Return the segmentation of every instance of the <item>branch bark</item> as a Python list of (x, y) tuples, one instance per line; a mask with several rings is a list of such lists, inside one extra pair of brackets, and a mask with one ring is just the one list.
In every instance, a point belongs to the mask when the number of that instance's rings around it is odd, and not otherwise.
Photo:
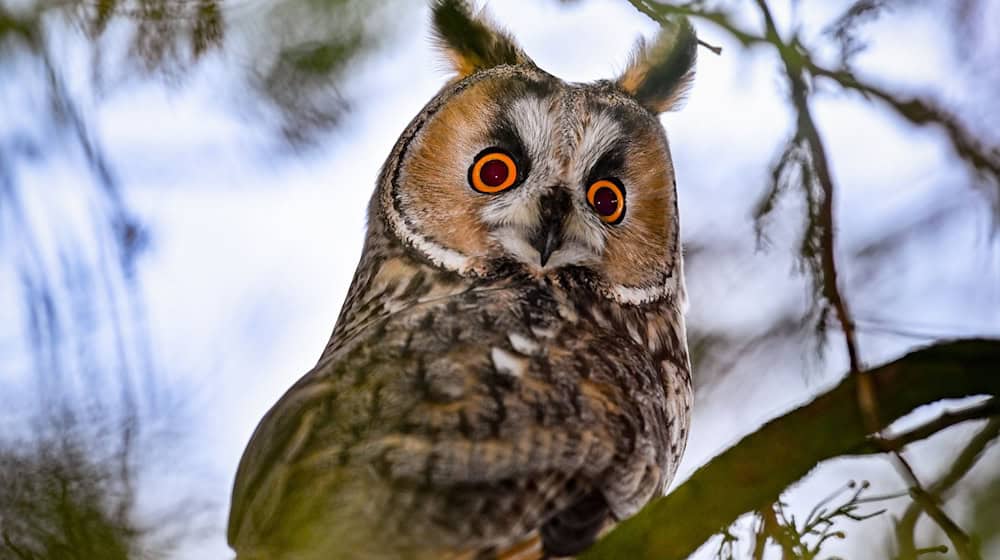
[[(783, 491), (805, 476), (821, 462), (835, 457), (870, 452), (870, 432), (856, 399), (858, 375), (847, 375), (840, 384), (806, 404), (769, 422), (702, 467), (670, 494), (655, 501), (637, 515), (625, 521), (580, 557), (584, 560), (624, 558), (685, 559), (713, 535), (746, 513), (763, 508), (778, 499)], [(1000, 340), (969, 339), (939, 344), (915, 351), (893, 362), (867, 371), (877, 388), (880, 430), (919, 407), (945, 399), (1000, 394)]]

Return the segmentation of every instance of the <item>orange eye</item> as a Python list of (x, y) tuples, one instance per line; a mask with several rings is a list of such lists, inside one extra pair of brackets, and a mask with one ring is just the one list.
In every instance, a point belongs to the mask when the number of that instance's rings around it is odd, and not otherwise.
[(518, 178), (517, 167), (512, 157), (506, 153), (497, 149), (488, 149), (477, 156), (469, 171), (469, 184), (478, 192), (493, 194), (506, 190), (515, 184)]
[(624, 191), (617, 181), (609, 179), (602, 179), (594, 182), (588, 189), (587, 194), (588, 202), (605, 223), (618, 223), (622, 217), (624, 210)]

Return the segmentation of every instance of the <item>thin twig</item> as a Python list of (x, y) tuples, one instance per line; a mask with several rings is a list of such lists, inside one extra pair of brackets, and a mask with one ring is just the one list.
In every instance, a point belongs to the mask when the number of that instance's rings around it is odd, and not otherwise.
[[(759, 521), (759, 525), (755, 531), (754, 536), (754, 547), (752, 553), (752, 560), (763, 560), (766, 549), (767, 537), (766, 525), (762, 511), (757, 511), (757, 517)], [(774, 505), (769, 505), (768, 508), (769, 510)]]
[[(660, 14), (650, 8), (646, 3), (641, 0), (629, 0), (632, 5), (639, 11), (645, 15), (661, 23), (661, 25), (666, 22), (661, 20)], [(717, 55), (721, 55), (722, 51), (722, 47), (720, 46), (712, 45), (697, 37), (697, 43)]]
[(866, 97), (874, 98), (885, 103), (899, 115), (915, 125), (938, 124), (944, 129), (957, 155), (970, 164), (979, 172), (989, 177), (994, 181), (1000, 180), (1000, 148), (987, 146), (968, 131), (959, 121), (957, 117), (925, 100), (917, 98), (901, 98), (881, 88), (861, 81), (848, 70), (833, 70), (823, 67), (807, 57), (803, 61), (804, 66), (812, 75), (832, 80), (845, 89), (856, 91)]
[[(855, 327), (846, 300), (842, 295), (838, 280), (838, 267), (835, 253), (834, 184), (825, 147), (814, 120), (809, 105), (809, 90), (804, 78), (798, 49), (778, 47), (791, 89), (792, 102), (797, 114), (797, 134), (802, 135), (808, 146), (817, 181), (822, 189), (823, 195), (819, 208), (821, 261), (823, 270), (822, 279), (823, 295), (834, 310), (842, 330), (851, 374), (860, 376), (858, 386), (858, 403), (869, 430), (876, 434), (879, 423), (876, 391), (870, 377), (863, 374), (859, 354)], [(781, 38), (766, 0), (755, 0), (765, 22), (767, 40), (773, 44), (789, 47)]]
[(988, 145), (968, 131), (957, 116), (926, 99), (901, 97), (861, 80), (845, 67), (832, 69), (814, 62), (809, 52), (746, 29), (732, 22), (728, 14), (722, 11), (701, 9), (690, 5), (679, 5), (663, 4), (646, 0), (628, 0), (636, 9), (660, 24), (669, 24), (668, 16), (677, 15), (688, 16), (710, 22), (729, 34), (745, 47), (765, 45), (775, 48), (784, 56), (793, 55), (803, 70), (813, 77), (828, 79), (844, 89), (858, 92), (867, 98), (874, 98), (884, 103), (898, 115), (915, 126), (938, 125), (944, 129), (956, 154), (994, 184), (1000, 186), (1000, 148)]
[(994, 397), (980, 404), (956, 411), (946, 411), (933, 420), (915, 428), (884, 441), (889, 442), (891, 447), (901, 449), (911, 443), (923, 440), (954, 425), (973, 420), (977, 420), (1000, 415), (1000, 399)]
[(981, 556), (975, 548), (970, 538), (941, 508), (933, 497), (921, 488), (915, 486), (911, 491), (911, 495), (914, 499), (915, 504), (919, 505), (936, 523), (946, 534), (954, 547), (958, 557), (964, 560), (981, 560)]
[(794, 549), (794, 545), (788, 538), (778, 520), (774, 509), (777, 504), (771, 504), (764, 508), (760, 511), (765, 532), (770, 536), (772, 540), (780, 546), (782, 550), (782, 560), (794, 560), (797, 556)]
[[(916, 548), (914, 540), (914, 529), (921, 513), (925, 511), (931, 516), (931, 511), (939, 510), (934, 500), (935, 496), (940, 497), (950, 491), (978, 461), (986, 447), (1000, 436), (1000, 418), (992, 418), (970, 441), (957, 457), (948, 470), (931, 488), (930, 495), (916, 499), (904, 513), (896, 525), (896, 535), (901, 560), (911, 560), (917, 558), (921, 549)], [(951, 533), (942, 527), (953, 542), (969, 543), (968, 538), (963, 532)], [(977, 408), (984, 408), (986, 404), (996, 404), (997, 399), (993, 398), (982, 406), (962, 412), (970, 412)], [(924, 507), (929, 500), (933, 507), (929, 512)], [(973, 549), (971, 558), (978, 558), (978, 552)], [(959, 413), (952, 416), (958, 416), (963, 413)]]
[[(812, 163), (816, 171), (816, 178), (824, 192), (820, 207), (821, 233), (821, 256), (823, 268), (823, 294), (836, 313), (843, 332), (851, 372), (856, 375), (862, 371), (855, 328), (847, 303), (838, 285), (838, 268), (835, 253), (834, 192), (835, 188), (825, 146), (813, 119), (809, 105), (809, 90), (804, 78), (798, 49), (782, 40), (766, 0), (755, 0), (765, 21), (767, 41), (778, 46), (791, 88), (792, 101), (797, 113), (798, 130), (807, 142)], [(864, 394), (859, 395), (863, 411), (870, 416), (869, 425), (877, 425), (877, 414), (873, 407), (875, 398), (870, 382), (863, 382), (858, 384)], [(793, 51), (797, 56), (790, 56)]]
[(670, 23), (669, 16), (687, 16), (696, 17), (711, 22), (724, 30), (734, 37), (744, 46), (765, 43), (769, 43), (764, 37), (741, 28), (731, 22), (727, 13), (722, 11), (703, 10), (689, 6), (679, 5), (663, 4), (646, 0), (628, 0), (636, 9), (651, 19), (662, 25)]

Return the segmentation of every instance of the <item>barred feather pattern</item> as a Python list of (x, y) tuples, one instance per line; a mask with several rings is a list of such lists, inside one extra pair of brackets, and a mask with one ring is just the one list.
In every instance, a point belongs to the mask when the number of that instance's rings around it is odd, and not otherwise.
[(596, 528), (631, 515), (662, 490), (676, 468), (686, 440), (691, 399), (691, 385), (682, 318), (673, 300), (638, 306), (623, 306), (592, 296), (586, 272), (571, 269), (548, 281), (503, 272), (511, 263), (497, 262), (491, 272), (473, 282), (425, 263), (391, 238), (374, 230), (331, 341), (316, 367), (291, 388), (265, 417), (254, 435), (237, 476), (229, 536), (240, 558), (488, 558), (533, 538), (544, 524), (588, 496), (599, 495), (607, 505), (607, 516)]

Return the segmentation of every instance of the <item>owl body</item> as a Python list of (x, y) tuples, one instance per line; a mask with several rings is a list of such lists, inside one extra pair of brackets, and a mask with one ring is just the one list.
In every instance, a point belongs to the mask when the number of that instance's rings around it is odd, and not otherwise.
[[(619, 81), (569, 85), (537, 68), (506, 36), (471, 15), (461, 2), (438, 2), (434, 10), (436, 27), (459, 72), (407, 127), (384, 165), (369, 210), (369, 229), (361, 262), (329, 343), (317, 365), (280, 399), (260, 423), (241, 462), (234, 489), (228, 536), (240, 559), (403, 558), (411, 559), (571, 556), (587, 548), (604, 529), (631, 515), (665, 489), (683, 453), (690, 416), (691, 381), (683, 321), (684, 292), (673, 174), (665, 136), (650, 104), (672, 102), (679, 86), (642, 93), (661, 66), (672, 62), (677, 83), (690, 72), (693, 35), (670, 38), (671, 49), (642, 51)], [(467, 35), (453, 39), (456, 20)]]

